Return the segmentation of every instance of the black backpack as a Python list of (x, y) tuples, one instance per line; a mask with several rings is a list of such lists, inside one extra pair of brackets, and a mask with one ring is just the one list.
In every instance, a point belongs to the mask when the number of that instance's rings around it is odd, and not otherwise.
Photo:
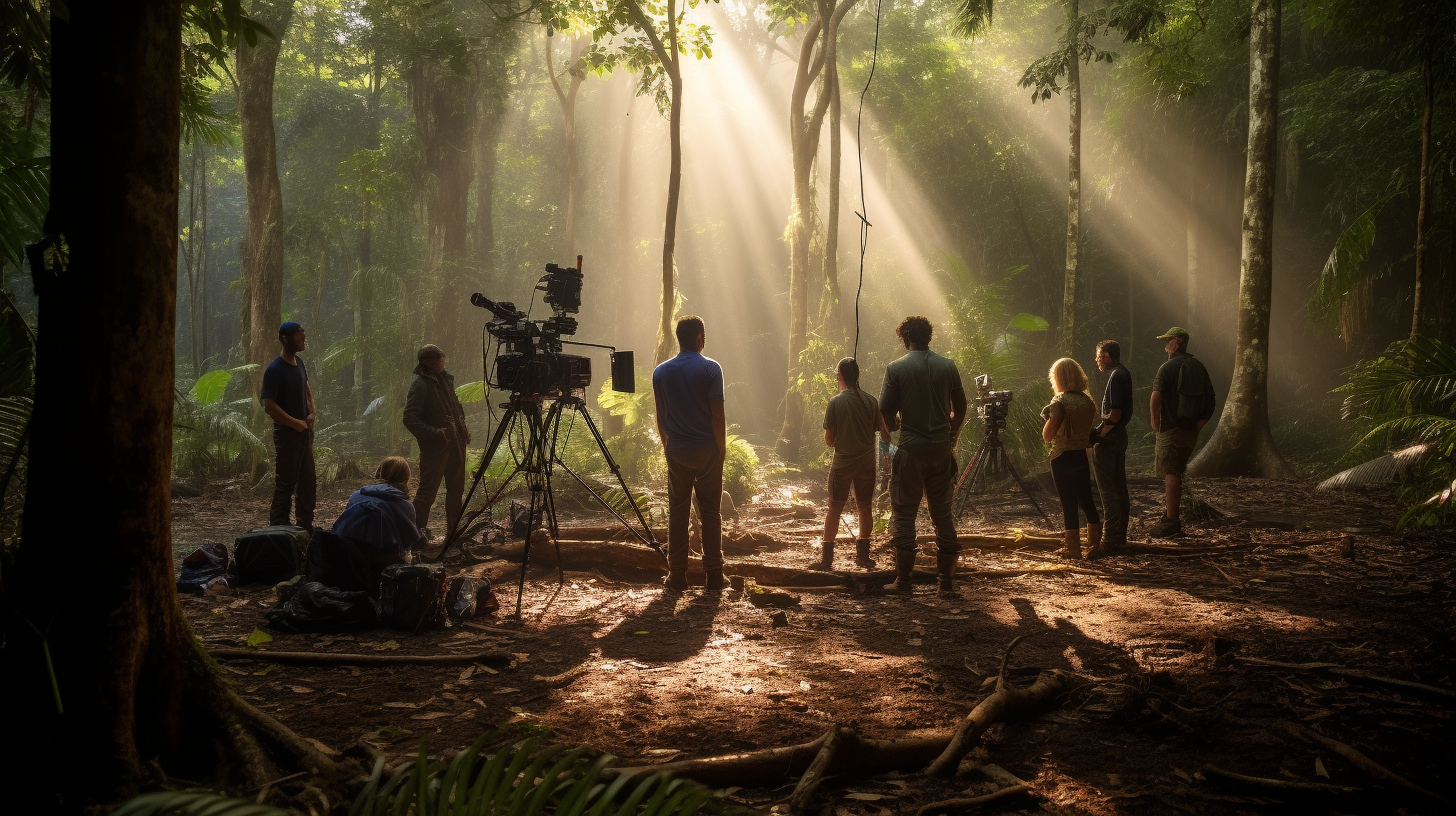
[(1211, 379), (1204, 365), (1194, 357), (1188, 356), (1182, 363), (1178, 371), (1175, 388), (1176, 396), (1174, 416), (1179, 426), (1186, 429), (1196, 428), (1198, 421), (1203, 419), (1210, 413), (1213, 406), (1213, 389)]
[(379, 605), (381, 623), (397, 630), (412, 632), (442, 628), (446, 619), (445, 595), (448, 585), (444, 567), (433, 564), (394, 564), (384, 568), (380, 577)]
[(286, 580), (302, 573), (311, 531), (293, 525), (277, 525), (250, 531), (235, 539), (232, 574), (240, 583), (274, 583)]

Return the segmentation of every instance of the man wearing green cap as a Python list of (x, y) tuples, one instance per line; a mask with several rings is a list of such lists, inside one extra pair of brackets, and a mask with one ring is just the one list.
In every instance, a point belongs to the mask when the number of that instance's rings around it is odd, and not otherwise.
[(447, 530), (452, 529), (461, 515), (465, 472), (465, 448), (470, 439), (463, 408), (456, 395), (453, 376), (445, 371), (445, 354), (437, 345), (427, 344), (419, 349), (417, 355), (416, 378), (409, 388), (402, 422), (416, 438), (420, 451), (420, 477), (414, 501), (417, 527), (423, 533), (442, 479), (446, 487)]
[(1186, 351), (1190, 334), (1183, 328), (1173, 327), (1156, 339), (1164, 339), (1168, 360), (1159, 369), (1153, 382), (1149, 418), (1155, 433), (1155, 473), (1165, 479), (1165, 517), (1150, 533), (1155, 537), (1167, 538), (1181, 535), (1180, 505), (1184, 472), (1201, 430), (1214, 413), (1215, 395), (1212, 383), (1203, 364)]

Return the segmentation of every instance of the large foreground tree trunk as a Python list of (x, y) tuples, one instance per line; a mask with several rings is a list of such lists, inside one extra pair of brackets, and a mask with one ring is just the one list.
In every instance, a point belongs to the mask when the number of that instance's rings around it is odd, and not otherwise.
[[(242, 140), (248, 220), (246, 237), (242, 250), (242, 273), (246, 289), (244, 348), (246, 362), (266, 365), (278, 352), (277, 330), (281, 313), (284, 260), (284, 231), (282, 194), (278, 168), (273, 108), (273, 96), (277, 61), (282, 39), (293, 14), (294, 0), (253, 0), (249, 14), (272, 32), (272, 36), (260, 35), (253, 47), (240, 40), (237, 53), (238, 113)], [(262, 373), (261, 368), (253, 373), (253, 393), (257, 392)]]
[[(176, 315), (181, 5), (163, 0), (69, 0), (67, 18), (54, 18), (51, 209), (44, 230), (51, 247), (36, 276), (42, 332), (37, 351), (35, 410), (22, 538), (16, 565), (5, 573), (3, 693), (4, 768), (16, 784), (7, 805), (14, 813), (105, 812), (119, 799), (171, 776), (246, 786), (276, 778), (279, 767), (335, 768), (332, 762), (296, 739), (274, 739), (298, 749), (275, 765), (264, 742), (288, 732), (236, 698), (201, 650), (177, 603), (169, 520)], [(68, 523), (67, 497), (76, 496), (76, 461), (87, 462), (84, 529)], [(106, 149), (96, 149), (96, 122), (106, 123)], [(64, 757), (84, 755), (83, 770)]]
[(1242, 237), (1242, 252), (1235, 359), (1232, 384), (1214, 434), (1189, 469), (1190, 474), (1201, 476), (1254, 476), (1279, 479), (1295, 475), (1278, 451), (1271, 434), (1268, 412), (1269, 320), (1272, 292), (1273, 222), (1277, 144), (1278, 86), (1281, 0), (1253, 0), (1251, 25), (1249, 129)]

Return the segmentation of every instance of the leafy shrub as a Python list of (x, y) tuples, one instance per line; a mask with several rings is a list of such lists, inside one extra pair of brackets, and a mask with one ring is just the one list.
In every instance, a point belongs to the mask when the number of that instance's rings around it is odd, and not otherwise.
[(198, 378), (188, 391), (177, 394), (174, 424), (174, 472), (210, 478), (235, 475), (239, 470), (241, 454), (251, 451), (266, 457), (266, 446), (249, 427), (249, 418), (245, 412), (255, 402), (249, 397), (228, 401), (224, 398), (236, 374), (247, 374), (259, 367), (255, 363), (230, 369), (220, 369), (209, 372)]

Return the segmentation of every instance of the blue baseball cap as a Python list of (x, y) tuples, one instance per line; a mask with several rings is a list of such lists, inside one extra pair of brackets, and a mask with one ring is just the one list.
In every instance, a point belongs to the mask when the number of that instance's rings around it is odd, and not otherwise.
[(288, 321), (281, 324), (279, 328), (279, 337), (281, 338), (290, 336), (304, 327), (300, 323), (293, 321)]

